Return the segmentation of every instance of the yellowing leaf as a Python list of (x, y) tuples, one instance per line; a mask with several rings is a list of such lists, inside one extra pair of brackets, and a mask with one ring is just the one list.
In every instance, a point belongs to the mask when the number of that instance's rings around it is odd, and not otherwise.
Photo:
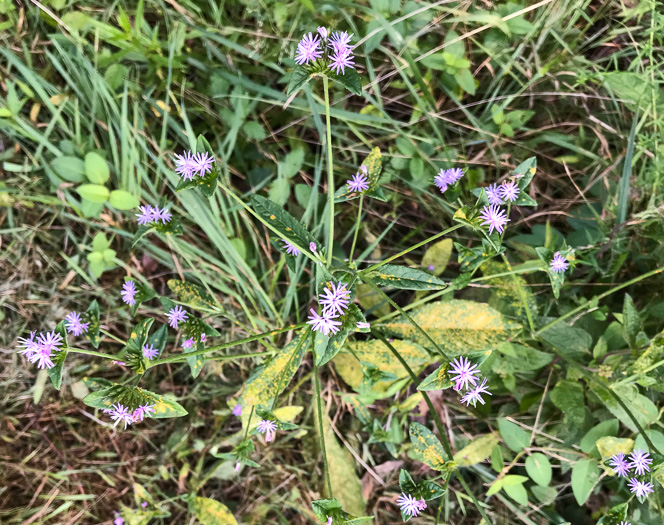
[[(453, 247), (453, 243), (452, 239), (444, 239), (431, 246), (424, 255), (422, 261), (422, 266), (431, 271), (437, 276), (443, 273), (450, 259)], [(428, 267), (433, 266), (433, 269)]]
[(305, 409), (301, 406), (284, 406), (274, 410), (273, 413), (280, 421), (291, 422)]
[(228, 508), (223, 504), (213, 499), (200, 497), (196, 497), (193, 503), (194, 513), (201, 525), (238, 525), (236, 520)]
[(498, 443), (499, 440), (497, 434), (491, 433), (475, 439), (469, 444), (461, 450), (455, 454), (453, 458), (458, 466), (470, 466), (481, 462), (488, 458), (494, 448)]
[(596, 442), (597, 448), (603, 460), (611, 457), (620, 452), (627, 454), (632, 451), (634, 444), (634, 440), (630, 438), (619, 438), (611, 436), (602, 436)]
[(219, 307), (215, 298), (199, 286), (189, 282), (172, 279), (167, 282), (168, 286), (173, 293), (178, 296), (179, 301), (195, 309), (211, 311), (220, 311)]
[(414, 454), (418, 459), (432, 468), (443, 472), (447, 472), (455, 469), (455, 462), (448, 457), (442, 445), (438, 439), (428, 428), (421, 424), (414, 422), (409, 427), (410, 438), (414, 448)]

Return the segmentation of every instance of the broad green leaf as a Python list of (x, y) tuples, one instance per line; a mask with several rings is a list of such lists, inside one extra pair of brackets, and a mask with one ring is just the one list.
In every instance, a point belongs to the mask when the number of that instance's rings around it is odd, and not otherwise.
[(626, 455), (632, 451), (634, 447), (634, 440), (630, 438), (621, 438), (610, 436), (603, 436), (596, 440), (595, 444), (602, 460), (605, 460), (620, 452), (624, 453)]
[(548, 486), (552, 478), (552, 468), (548, 458), (543, 453), (534, 453), (527, 458), (525, 462), (525, 467), (528, 474), (534, 482), (543, 487)]
[(71, 156), (62, 156), (56, 158), (51, 161), (51, 166), (57, 175), (61, 178), (69, 182), (78, 183), (86, 182), (85, 171), (85, 163), (80, 158)]
[(494, 448), (498, 443), (499, 440), (497, 435), (492, 433), (474, 439), (471, 443), (455, 454), (453, 458), (459, 467), (467, 467), (484, 461), (490, 456)]
[(530, 435), (516, 424), (504, 418), (498, 418), (498, 425), (501, 436), (509, 448), (515, 452), (519, 452), (530, 445)]
[(62, 382), (62, 378), (64, 363), (66, 359), (68, 351), (67, 333), (64, 325), (64, 321), (61, 321), (56, 327), (54, 331), (62, 336), (63, 343), (60, 351), (54, 352), (50, 356), (54, 366), (46, 370), (56, 390), (60, 390)]
[(102, 252), (110, 247), (110, 243), (107, 239), (106, 235), (102, 232), (98, 232), (93, 239), (92, 245), (95, 252)]
[(198, 285), (185, 281), (172, 279), (167, 282), (169, 288), (178, 298), (180, 302), (196, 310), (208, 312), (219, 312), (221, 309), (217, 300), (202, 287)]
[(583, 359), (589, 356), (592, 343), (592, 336), (587, 332), (580, 328), (570, 326), (564, 323), (558, 323), (542, 332), (541, 337), (542, 339), (565, 355), (578, 360)]
[[(449, 300), (425, 305), (410, 312), (411, 317), (446, 353), (456, 355), (465, 355), (471, 352), (493, 348), (509, 338), (514, 338), (520, 330), (520, 325), (505, 318), (486, 304), (463, 300)], [(385, 323), (384, 328), (393, 334), (416, 342), (426, 347), (431, 346), (430, 342), (405, 319), (399, 319)]]
[(99, 308), (97, 301), (93, 300), (83, 317), (83, 321), (89, 323), (88, 329), (85, 335), (86, 337), (95, 348), (99, 348), (100, 340), (99, 334), (100, 330), (100, 323), (99, 319), (100, 315)]
[(541, 369), (552, 361), (554, 356), (553, 354), (544, 352), (519, 344), (506, 342), (496, 348), (499, 351), (494, 353), (497, 357), (493, 368), (496, 373), (503, 376), (509, 374), (532, 371)]
[(303, 148), (298, 147), (292, 151), (278, 164), (279, 174), (282, 177), (289, 179), (295, 176), (301, 168), (304, 162), (305, 152)]
[(593, 488), (599, 477), (599, 468), (596, 462), (590, 459), (581, 459), (574, 464), (572, 468), (571, 482), (573, 494), (579, 506), (584, 505), (591, 493)]
[(293, 94), (300, 90), (314, 75), (309, 73), (309, 71), (302, 66), (296, 65), (293, 70), (290, 77), (289, 82), (286, 94), (289, 98)]
[(361, 274), (361, 278), (365, 281), (369, 281), (378, 286), (385, 286), (399, 289), (416, 290), (435, 290), (445, 288), (448, 284), (435, 276), (422, 270), (395, 265), (385, 264), (378, 269), (370, 272)]
[[(94, 184), (102, 185), (109, 179), (110, 175), (109, 167), (105, 159), (99, 154), (95, 152), (88, 152), (85, 157), (85, 173), (89, 181)], [(121, 207), (116, 209), (122, 209)]]
[(568, 424), (575, 426), (582, 426), (586, 418), (586, 414), (583, 385), (581, 383), (565, 380), (560, 380), (555, 386), (550, 394), (551, 401), (564, 415), (564, 421)]
[(115, 190), (110, 193), (109, 203), (112, 207), (118, 210), (129, 210), (137, 207), (141, 203), (135, 196), (128, 192), (124, 190)]
[(528, 495), (526, 490), (523, 484), (507, 484), (503, 483), (503, 489), (508, 496), (518, 503), (524, 506), (528, 504)]
[(83, 184), (75, 189), (76, 191), (82, 198), (95, 203), (105, 203), (108, 199), (110, 195), (109, 190), (105, 187), (101, 185), (93, 184)]
[(596, 446), (596, 442), (599, 438), (607, 436), (613, 436), (618, 433), (619, 427), (619, 423), (617, 419), (609, 419), (598, 424), (589, 430), (580, 441), (579, 446), (583, 452), (592, 455), (598, 455), (598, 450)]
[(269, 199), (273, 202), (283, 207), (289, 199), (290, 195), (290, 183), (288, 179), (281, 177), (273, 181), (269, 191)]
[(337, 74), (331, 71), (325, 72), (329, 77), (340, 84), (353, 94), (360, 96), (362, 95), (362, 84), (360, 76), (355, 69), (346, 69), (344, 74)]
[(641, 328), (641, 324), (638, 312), (630, 295), (625, 293), (623, 308), (623, 336), (625, 340), (632, 349), (636, 346), (637, 336)]
[(237, 521), (227, 506), (213, 499), (201, 497), (196, 497), (191, 499), (193, 500), (193, 508), (196, 518), (201, 525), (237, 525)]
[(442, 445), (436, 436), (425, 426), (415, 422), (411, 422), (409, 429), (411, 442), (414, 447), (413, 451), (415, 456), (424, 463), (435, 470), (443, 472), (449, 472), (455, 470), (456, 466), (455, 462), (448, 457)]
[(116, 403), (120, 403), (127, 407), (131, 410), (135, 410), (138, 406), (146, 404), (154, 405), (155, 412), (149, 416), (155, 418), (169, 418), (187, 415), (187, 411), (178, 403), (172, 400), (155, 393), (140, 388), (120, 385), (115, 385), (92, 392), (82, 400), (86, 405), (94, 408), (107, 409)]
[(268, 224), (269, 224), (278, 231), (282, 238), (287, 240), (298, 247), (302, 251), (309, 250), (309, 245), (316, 242), (315, 238), (305, 229), (303, 225), (281, 207), (267, 199), (261, 196), (253, 195), (251, 199), (252, 206), (255, 212)]
[[(629, 385), (615, 386), (613, 389), (618, 396), (627, 407), (627, 409), (642, 427), (646, 427), (658, 420), (658, 410), (655, 404), (647, 397), (639, 393), (634, 386)], [(593, 388), (592, 390), (603, 403), (609, 411), (634, 433), (638, 433), (638, 428), (625, 410), (607, 390), (603, 388)]]
[[(443, 239), (430, 247), (423, 256), (421, 264), (423, 268), (427, 269), (437, 276), (443, 273), (448, 263), (452, 253), (453, 245), (452, 239)], [(433, 266), (433, 270), (429, 268)]]
[(470, 95), (474, 95), (476, 90), (476, 86), (475, 81), (470, 70), (465, 68), (459, 70), (454, 76), (455, 80), (461, 89)]
[(268, 364), (259, 368), (258, 374), (254, 373), (247, 383), (243, 396), (245, 403), (249, 406), (268, 403), (271, 399), (280, 394), (287, 386), (301, 364), (309, 340), (308, 333), (296, 336), (292, 341), (270, 360)]
[(517, 179), (519, 187), (523, 194), (530, 183), (536, 172), (537, 164), (537, 160), (534, 156), (527, 159), (521, 163), (514, 169), (513, 174)]
[(453, 383), (450, 379), (448, 372), (448, 364), (443, 364), (436, 370), (423, 379), (417, 389), (421, 391), (428, 391), (443, 390), (452, 387)]
[(630, 502), (628, 501), (614, 506), (598, 521), (597, 525), (620, 525), (626, 522), (629, 504)]
[[(369, 189), (364, 192), (364, 196), (376, 196), (375, 191), (379, 189), (378, 184), (382, 168), (382, 154), (380, 149), (377, 147), (372, 149), (368, 156), (362, 162), (358, 171), (364, 166), (367, 170), (367, 177), (369, 185)], [(347, 184), (345, 184), (339, 188), (335, 194), (335, 203), (345, 202), (359, 197), (362, 194), (355, 192), (351, 192)], [(352, 178), (349, 175), (348, 179)]]

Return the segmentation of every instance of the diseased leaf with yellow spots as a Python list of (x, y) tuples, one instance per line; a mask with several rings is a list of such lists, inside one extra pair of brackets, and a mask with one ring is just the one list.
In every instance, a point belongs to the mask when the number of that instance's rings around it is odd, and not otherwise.
[(458, 466), (462, 467), (474, 465), (483, 461), (489, 457), (494, 447), (498, 444), (499, 440), (498, 436), (494, 432), (477, 438), (475, 439), (465, 447), (454, 455), (454, 460)]
[(247, 406), (266, 404), (285, 389), (301, 364), (309, 339), (308, 335), (301, 334), (296, 337), (277, 354), (273, 357), (268, 364), (257, 369), (247, 383), (243, 398)]
[(201, 525), (237, 525), (237, 521), (230, 511), (227, 506), (213, 499), (201, 497), (196, 497), (191, 499), (190, 503), (192, 506), (196, 518)]
[[(376, 146), (363, 161), (357, 173), (362, 173), (362, 165), (366, 170), (369, 187), (364, 193), (365, 196), (373, 196), (374, 192), (379, 189), (378, 184), (382, 167), (382, 155), (380, 149)], [(349, 186), (346, 184), (339, 188), (335, 194), (335, 203), (345, 202), (360, 197), (361, 193), (350, 191)], [(350, 175), (347, 179), (351, 179)]]
[(630, 438), (621, 438), (610, 436), (603, 436), (596, 440), (596, 446), (603, 460), (610, 458), (614, 455), (621, 452), (627, 455), (634, 449), (634, 440)]
[(437, 276), (443, 273), (448, 263), (452, 253), (453, 245), (453, 240), (448, 238), (437, 242), (428, 248), (422, 259), (421, 265), (427, 269), (431, 266), (433, 266), (433, 273)]
[(309, 252), (309, 245), (316, 242), (315, 238), (308, 232), (300, 222), (278, 205), (271, 201), (261, 196), (253, 195), (251, 199), (252, 208), (262, 219), (279, 233), (281, 237), (297, 247), (301, 251), (305, 251)]
[(221, 310), (216, 299), (200, 286), (189, 282), (172, 279), (167, 282), (169, 288), (178, 298), (180, 302), (194, 309), (209, 312), (217, 312)]
[[(533, 294), (525, 279), (518, 275), (504, 275), (500, 277), (495, 277), (486, 281), (491, 287), (492, 294), (489, 300), (489, 305), (504, 314), (511, 317), (515, 317), (522, 321), (527, 321), (527, 317), (526, 310), (524, 306), (524, 301), (534, 318), (537, 318), (537, 303)], [(512, 269), (500, 262), (488, 260), (482, 264), (482, 272), (486, 276), (506, 273)]]
[[(448, 301), (432, 303), (416, 309), (410, 316), (448, 355), (466, 355), (474, 351), (490, 349), (510, 338), (515, 337), (521, 328), (519, 324), (506, 319), (497, 311), (485, 304), (466, 300), (448, 300)], [(418, 343), (426, 347), (431, 346), (430, 342), (405, 319), (401, 318), (382, 326), (391, 333)]]
[(448, 472), (456, 469), (456, 463), (448, 457), (442, 445), (436, 436), (426, 427), (418, 423), (412, 422), (409, 428), (410, 438), (414, 448), (415, 456), (421, 461), (436, 470), (443, 472)]
[(115, 385), (90, 393), (82, 401), (88, 406), (104, 410), (109, 408), (114, 404), (119, 403), (126, 406), (131, 412), (143, 404), (153, 405), (155, 412), (149, 415), (154, 418), (167, 418), (184, 416), (188, 413), (179, 403), (155, 393), (138, 387), (132, 387), (120, 385)]
[(378, 269), (360, 276), (365, 282), (368, 281), (378, 286), (386, 286), (399, 289), (416, 290), (438, 290), (446, 287), (447, 283), (435, 276), (422, 270), (395, 265), (385, 264)]

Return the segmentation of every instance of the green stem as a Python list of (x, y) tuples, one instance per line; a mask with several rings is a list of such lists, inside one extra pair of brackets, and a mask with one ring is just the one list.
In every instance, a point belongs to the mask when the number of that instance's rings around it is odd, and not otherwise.
[(82, 354), (99, 357), (112, 360), (118, 360), (120, 357), (100, 352), (76, 348), (68, 347), (65, 349), (69, 352), (72, 352)]
[(321, 398), (321, 394), (319, 374), (319, 370), (314, 358), (314, 379), (316, 391), (317, 405), (318, 419), (321, 442), (321, 448), (323, 457), (325, 473), (329, 496), (330, 499), (334, 498), (333, 494), (326, 452), (324, 427), (323, 422), (323, 416)]
[(402, 251), (390, 257), (385, 260), (378, 263), (374, 264), (363, 270), (360, 273), (368, 272), (376, 269), (428, 243), (437, 239), (462, 227), (463, 227), (463, 224), (458, 224), (453, 226), (420, 242), (409, 248)]
[[(305, 322), (298, 325), (292, 325), (279, 329), (254, 335), (249, 337), (197, 351), (187, 353), (169, 357), (157, 360), (151, 363), (149, 367), (151, 368), (156, 365), (184, 361), (188, 358), (232, 347), (238, 345), (258, 340), (282, 333), (291, 331), (306, 326)], [(273, 352), (260, 352), (262, 353), (248, 354), (241, 357), (249, 357), (255, 355), (265, 355)], [(241, 356), (228, 356), (229, 359)]]
[(326, 118), (326, 143), (327, 149), (328, 193), (328, 203), (330, 210), (329, 222), (330, 220), (329, 231), (327, 262), (328, 268), (331, 264), (332, 258), (334, 231), (334, 203), (335, 195), (333, 169), (333, 157), (332, 150), (331, 129), (330, 108), (328, 84), (328, 77), (323, 75), (324, 94)]
[(105, 330), (101, 329), (98, 331), (103, 334), (115, 341), (123, 344), (123, 346), (126, 342), (116, 336)]
[[(426, 391), (421, 391), (422, 396), (427, 404), (441, 439), (443, 447), (450, 460), (453, 458), (453, 453), (448, 439), (444, 431), (444, 427), (437, 412)], [(409, 375), (417, 387), (420, 383), (416, 375), (396, 349), (386, 340), (382, 333), (372, 330), (372, 334), (376, 336), (393, 354), (400, 362)], [(486, 514), (476, 497), (467, 484), (460, 471), (455, 471), (458, 478), (465, 491), (471, 498), (475, 506), (487, 524), (492, 525), (491, 521)]]
[(359, 206), (356, 220), (355, 227), (354, 235), (349, 257), (349, 264), (352, 263), (353, 259), (354, 250), (356, 245), (360, 224), (361, 215), (362, 211), (364, 194), (362, 193), (360, 196)]

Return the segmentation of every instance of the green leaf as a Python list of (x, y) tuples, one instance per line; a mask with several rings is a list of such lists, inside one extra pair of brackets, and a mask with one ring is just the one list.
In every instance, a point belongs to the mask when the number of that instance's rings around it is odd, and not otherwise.
[(525, 464), (526, 471), (532, 480), (539, 485), (544, 487), (548, 486), (552, 478), (552, 467), (547, 457), (541, 453), (534, 453), (526, 459)]
[(116, 251), (111, 249), (106, 249), (101, 252), (102, 258), (103, 261), (108, 264), (112, 264), (114, 260), (116, 255)]
[(564, 354), (577, 360), (582, 360), (590, 355), (590, 348), (592, 344), (592, 336), (587, 332), (580, 328), (570, 326), (564, 323), (558, 323), (542, 332), (541, 337), (544, 341)]
[[(464, 356), (470, 352), (491, 349), (509, 338), (514, 338), (521, 329), (520, 325), (508, 320), (486, 304), (463, 300), (447, 300), (426, 305), (413, 310), (410, 314), (412, 319), (447, 353)], [(400, 318), (394, 321), (385, 323), (384, 328), (391, 333), (416, 342), (426, 347), (432, 346), (430, 342), (406, 320)]]
[[(201, 341), (201, 333), (211, 337), (220, 335), (218, 331), (200, 319), (195, 318), (189, 314), (189, 318), (181, 327), (184, 339), (193, 338), (196, 343), (192, 348), (184, 348), (184, 354), (205, 349), (205, 343)], [(203, 367), (205, 360), (205, 355), (187, 356), (187, 361), (191, 370), (192, 377), (197, 377)], [(162, 299), (162, 304), (164, 303), (164, 299)]]
[(141, 405), (147, 404), (154, 405), (155, 412), (149, 417), (158, 418), (166, 418), (179, 417), (187, 415), (187, 411), (178, 403), (155, 393), (137, 387), (117, 385), (115, 385), (95, 391), (87, 395), (83, 400), (86, 405), (94, 408), (107, 409), (116, 403), (121, 403), (129, 409), (133, 411)]
[[(89, 267), (90, 270), (95, 277), (98, 278), (101, 276), (106, 268), (106, 264), (102, 261), (96, 261), (96, 260), (90, 262)], [(100, 256), (101, 258), (101, 253)]]
[(526, 490), (523, 484), (509, 484), (503, 483), (503, 489), (508, 496), (518, 503), (524, 506), (528, 504), (528, 495)]
[(476, 89), (475, 80), (472, 75), (469, 69), (461, 69), (453, 76), (458, 85), (467, 93), (474, 96)]
[(305, 229), (303, 225), (281, 207), (267, 199), (261, 196), (253, 195), (251, 199), (252, 206), (255, 212), (268, 224), (269, 224), (279, 232), (282, 237), (298, 247), (302, 251), (309, 250), (310, 243), (315, 242), (314, 237)]
[(86, 182), (85, 171), (85, 163), (80, 158), (71, 156), (62, 156), (56, 158), (51, 161), (51, 166), (57, 175), (61, 178), (69, 182), (77, 183)]
[[(511, 274), (513, 275), (504, 275), (485, 280), (485, 284), (491, 287), (492, 293), (489, 301), (489, 305), (510, 318), (517, 318), (522, 322), (527, 322), (527, 312), (523, 302), (525, 302), (532, 316), (536, 318), (538, 313), (538, 304), (526, 280), (522, 276)], [(509, 273), (513, 269), (500, 262), (489, 260), (482, 265), (482, 272), (486, 276)]]
[(452, 387), (453, 383), (452, 383), (448, 374), (448, 364), (443, 364), (436, 370), (423, 379), (418, 388), (419, 391), (428, 391), (443, 390)]
[(277, 178), (272, 184), (268, 193), (271, 201), (281, 206), (284, 206), (288, 200), (290, 196), (290, 183), (288, 179), (284, 178)]
[(288, 179), (290, 179), (298, 173), (302, 166), (304, 161), (305, 153), (303, 148), (296, 148), (288, 154), (286, 156), (278, 165), (279, 172), (279, 176)]
[(64, 321), (61, 321), (56, 327), (54, 331), (62, 336), (63, 341), (62, 350), (51, 353), (51, 359), (54, 365), (53, 367), (47, 369), (47, 372), (56, 390), (60, 390), (62, 382), (63, 368), (68, 352), (67, 332), (64, 325)]
[(590, 459), (582, 459), (573, 464), (571, 479), (572, 491), (577, 502), (581, 507), (588, 500), (593, 488), (599, 477), (599, 468), (596, 462)]
[[(216, 189), (217, 185), (217, 180), (221, 173), (218, 164), (213, 164), (212, 170), (204, 176), (196, 176), (191, 180), (180, 180), (176, 188), (176, 192), (177, 192), (187, 189), (200, 189), (203, 194), (208, 197), (211, 197)], [(204, 149), (200, 151), (206, 151)]]
[(498, 418), (498, 425), (501, 436), (509, 448), (515, 452), (519, 452), (530, 445), (530, 435), (514, 423), (504, 418)]
[(99, 203), (105, 203), (108, 199), (110, 195), (109, 190), (105, 187), (100, 185), (94, 184), (83, 184), (75, 190), (82, 198), (92, 202)]
[(484, 461), (490, 456), (494, 448), (498, 443), (499, 440), (497, 435), (492, 433), (474, 439), (471, 443), (455, 454), (453, 458), (456, 463), (459, 467), (467, 467)]
[(293, 70), (290, 77), (286, 94), (288, 98), (293, 94), (300, 90), (314, 75), (309, 73), (309, 71), (300, 65), (296, 65)]
[(111, 89), (115, 90), (124, 84), (125, 79), (127, 76), (127, 67), (123, 65), (118, 63), (114, 63), (109, 66), (104, 73), (104, 78)]
[(118, 210), (129, 210), (135, 208), (139, 206), (140, 202), (135, 196), (128, 192), (124, 190), (115, 190), (110, 193), (109, 203), (112, 207)]
[(85, 157), (85, 173), (89, 181), (94, 184), (102, 185), (109, 179), (110, 175), (109, 167), (106, 161), (102, 156), (95, 152), (88, 152)]
[(355, 69), (346, 69), (344, 74), (337, 74), (331, 71), (327, 71), (326, 74), (333, 80), (340, 84), (353, 94), (360, 96), (362, 95), (362, 85), (360, 76)]
[(585, 453), (596, 456), (599, 452), (596, 446), (596, 442), (599, 438), (607, 436), (614, 436), (618, 433), (619, 427), (619, 423), (617, 419), (609, 419), (598, 424), (589, 430), (580, 441), (579, 445), (582, 451)]
[(89, 218), (99, 218), (101, 212), (104, 208), (104, 203), (97, 203), (86, 200), (82, 200), (80, 204), (80, 210), (84, 217)]
[(449, 459), (442, 445), (436, 436), (426, 427), (416, 422), (411, 422), (409, 429), (411, 442), (414, 447), (413, 452), (417, 459), (435, 470), (443, 472), (449, 472), (455, 470), (456, 466), (455, 462)]
[[(380, 149), (377, 147), (372, 149), (368, 156), (364, 159), (360, 166), (364, 166), (367, 170), (367, 177), (370, 188), (363, 193), (366, 196), (378, 197), (377, 190), (381, 189), (378, 185), (382, 168), (382, 154)], [(347, 184), (345, 184), (339, 188), (335, 194), (335, 203), (345, 202), (359, 197), (362, 193), (351, 192)]]
[(87, 310), (83, 317), (83, 321), (89, 323), (88, 329), (85, 335), (88, 340), (95, 348), (98, 348), (100, 343), (100, 323), (99, 319), (100, 315), (99, 308), (97, 301), (93, 299)]
[[(356, 330), (357, 322), (365, 322), (366, 320), (359, 310), (357, 306), (351, 302), (350, 306), (343, 316), (335, 319), (343, 324), (337, 333), (330, 336), (326, 336), (318, 332), (314, 333), (314, 349), (317, 365), (322, 366), (336, 356), (342, 348), (347, 338), (349, 333)], [(352, 294), (351, 301), (353, 301)]]
[(309, 338), (308, 333), (296, 336), (291, 342), (272, 358), (268, 364), (259, 368), (246, 383), (243, 399), (247, 405), (267, 404), (270, 400), (278, 395), (287, 387), (302, 361)]
[(635, 348), (636, 344), (637, 336), (641, 328), (641, 324), (638, 312), (630, 295), (626, 293), (624, 297), (623, 312), (623, 317), (622, 321), (623, 325), (623, 336), (625, 340), (631, 348)]
[(583, 385), (577, 382), (561, 380), (556, 385), (550, 394), (551, 401), (564, 415), (564, 421), (568, 424), (575, 426), (582, 426), (586, 418), (586, 411), (585, 407)]
[(445, 288), (448, 284), (431, 274), (418, 269), (389, 264), (385, 264), (378, 269), (370, 272), (361, 274), (362, 281), (371, 282), (378, 286), (386, 286), (399, 289), (414, 290), (437, 290)]
[[(639, 393), (634, 386), (630, 385), (612, 386), (613, 390), (626, 406), (629, 411), (642, 427), (646, 427), (658, 420), (658, 410), (655, 404), (647, 397)], [(592, 390), (614, 416), (620, 420), (620, 422), (635, 433), (639, 431), (632, 419), (621, 405), (603, 388), (593, 388)]]
[(237, 525), (237, 521), (227, 506), (213, 499), (201, 497), (195, 497), (191, 499), (194, 514), (196, 518), (201, 525)]
[(102, 252), (110, 247), (110, 243), (107, 239), (106, 235), (102, 232), (98, 232), (93, 239), (92, 246), (95, 252)]
[(155, 359), (160, 357), (165, 347), (167, 341), (168, 335), (168, 325), (162, 324), (153, 334), (148, 336), (145, 340), (143, 344), (146, 345), (150, 345), (157, 349), (158, 353)]
[(452, 253), (453, 245), (452, 239), (444, 239), (434, 244), (427, 250), (422, 259), (421, 266), (428, 269), (431, 266), (433, 266), (433, 274), (437, 276), (443, 273), (448, 263)]
[(212, 313), (222, 311), (215, 297), (208, 293), (203, 287), (186, 281), (182, 281), (175, 279), (170, 279), (167, 283), (169, 289), (178, 297), (178, 301), (196, 310)]

